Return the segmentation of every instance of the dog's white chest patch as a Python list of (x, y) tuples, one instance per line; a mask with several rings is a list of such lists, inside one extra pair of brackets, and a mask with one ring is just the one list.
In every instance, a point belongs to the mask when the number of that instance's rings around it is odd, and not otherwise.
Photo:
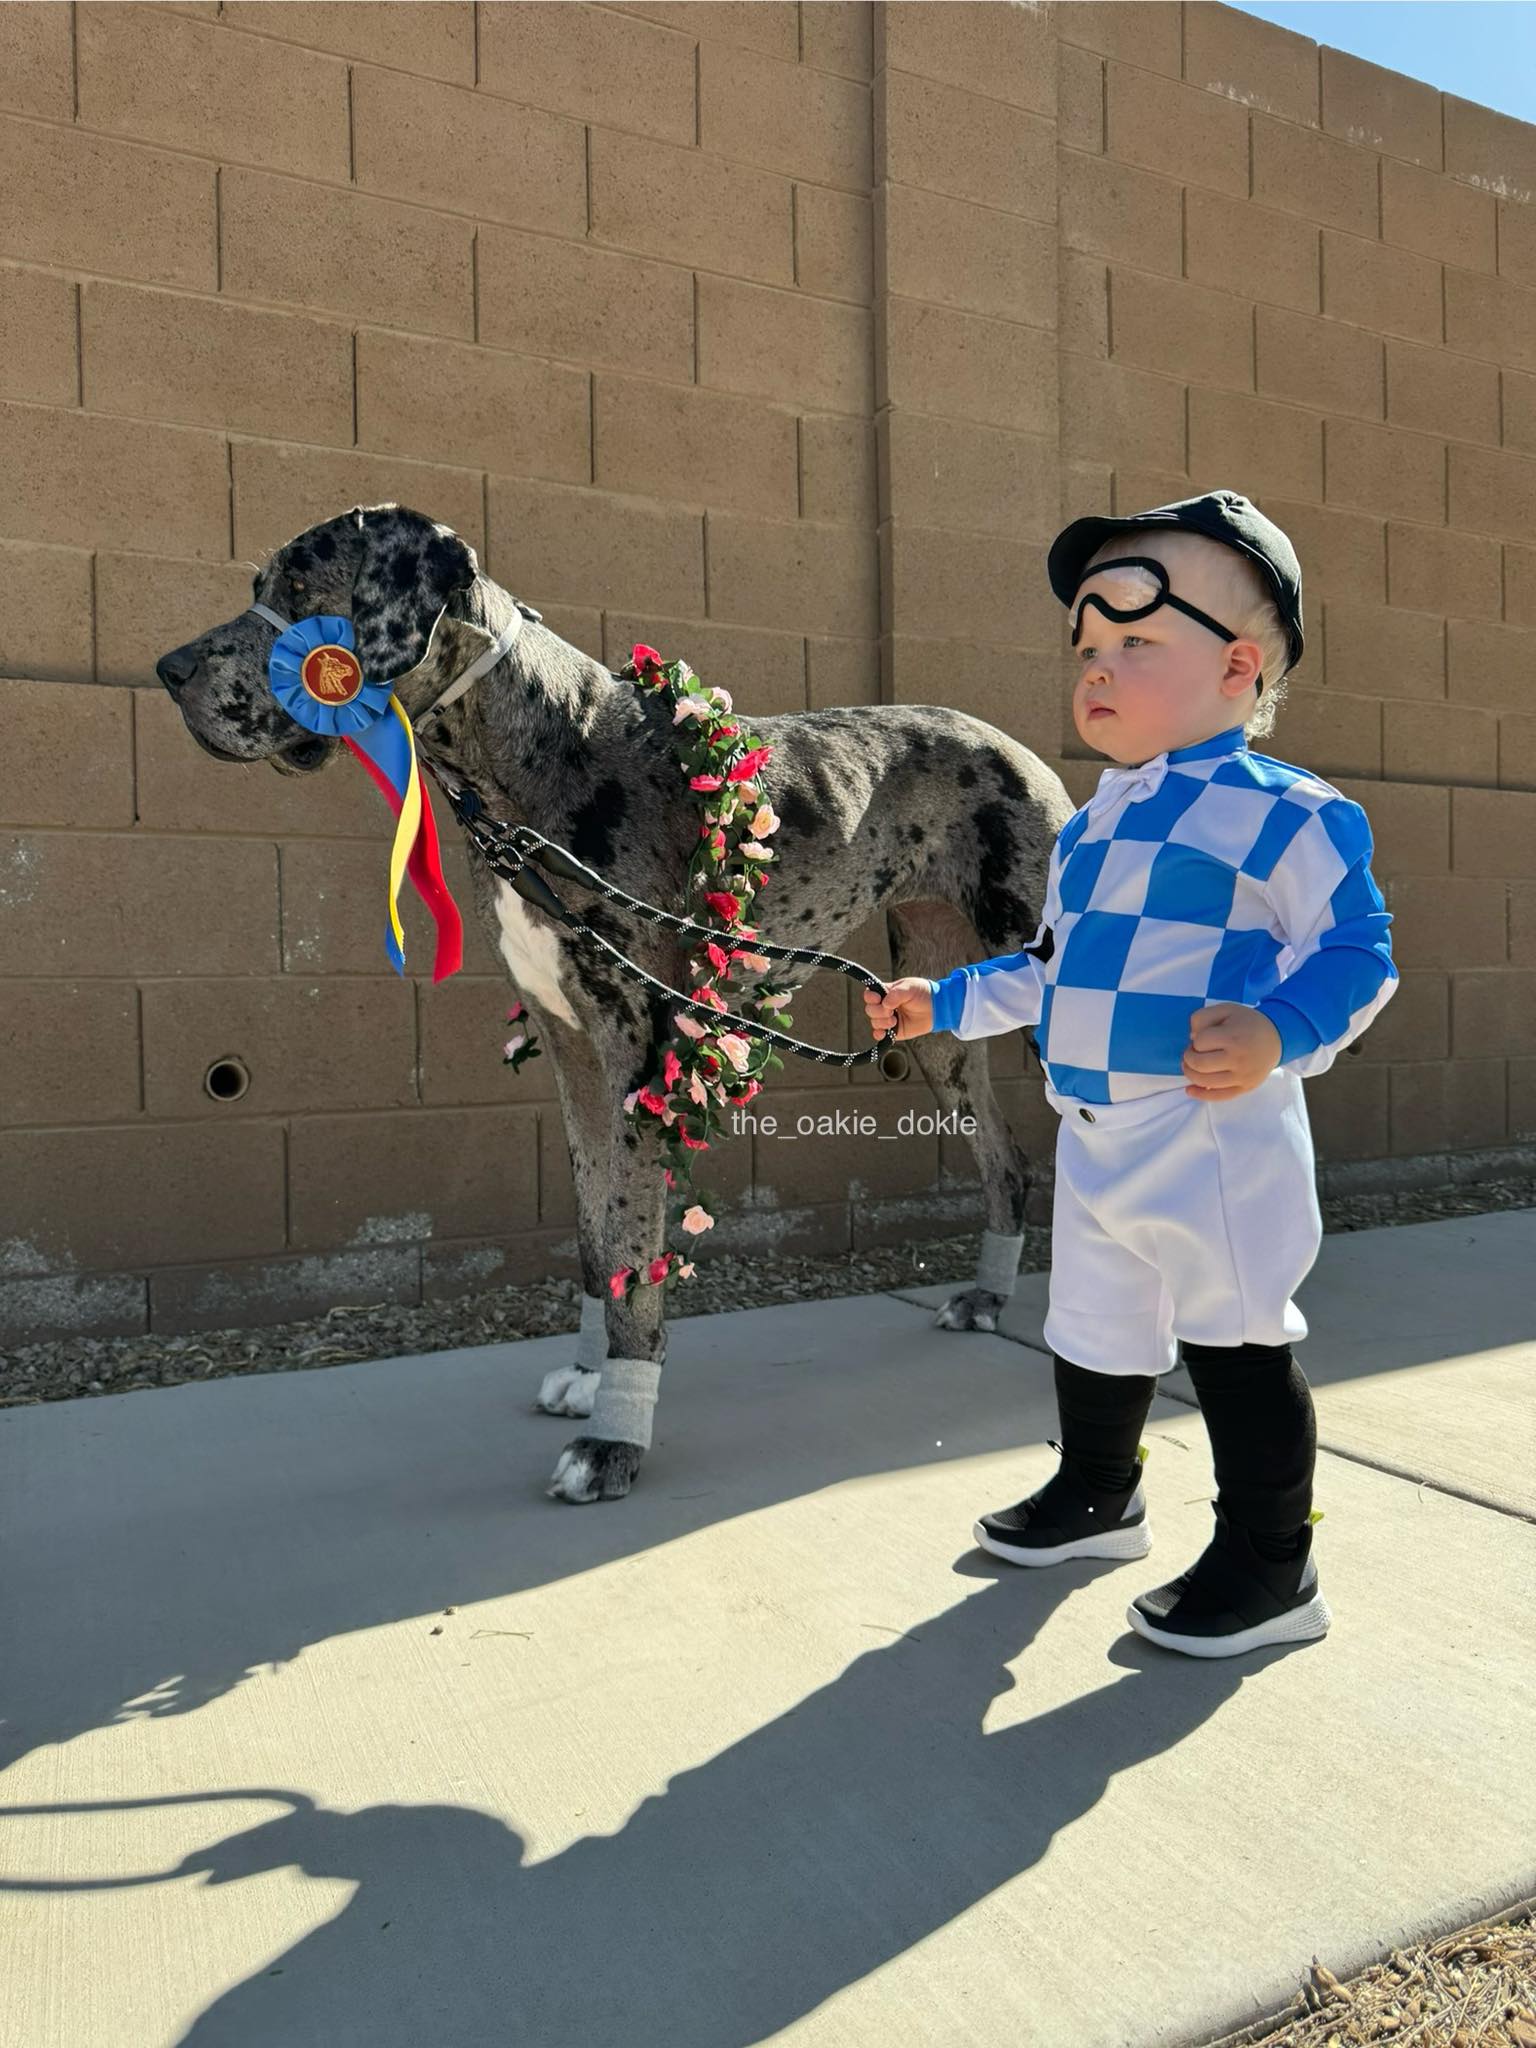
[(562, 989), (559, 976), (560, 957), (554, 932), (536, 927), (528, 915), (522, 899), (509, 883), (498, 879), (495, 900), (502, 956), (520, 992), (573, 1028), (580, 1028), (579, 1021)]

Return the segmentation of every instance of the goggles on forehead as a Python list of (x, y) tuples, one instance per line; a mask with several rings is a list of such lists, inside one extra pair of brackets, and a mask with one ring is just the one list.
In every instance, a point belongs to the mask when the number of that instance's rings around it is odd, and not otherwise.
[[(1134, 568), (1143, 572), (1158, 585), (1157, 593), (1147, 602), (1129, 607), (1117, 606), (1097, 592), (1091, 592), (1077, 605), (1070, 642), (1076, 648), (1082, 633), (1085, 613), (1090, 605), (1098, 608), (1105, 617), (1116, 623), (1123, 623), (1148, 616), (1166, 604), (1173, 606), (1230, 643), (1240, 637), (1205, 612), (1172, 593), (1168, 570), (1161, 561), (1150, 557), (1125, 557), (1095, 564), (1083, 581), (1110, 569)], [(1256, 680), (1258, 689), (1262, 693), (1263, 679), (1261, 674)]]

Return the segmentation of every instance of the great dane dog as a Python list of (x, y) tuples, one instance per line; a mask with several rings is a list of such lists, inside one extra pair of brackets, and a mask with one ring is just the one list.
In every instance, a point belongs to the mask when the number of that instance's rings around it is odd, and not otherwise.
[[(478, 793), (492, 818), (531, 825), (636, 897), (678, 913), (699, 819), (682, 786), (669, 708), (567, 643), (478, 568), (475, 551), (446, 525), (389, 502), (352, 510), (310, 528), (277, 550), (256, 573), (252, 599), (278, 620), (250, 610), (167, 653), (156, 666), (195, 741), (219, 762), (266, 761), (290, 775), (321, 769), (341, 744), (292, 722), (268, 687), (268, 657), (281, 624), (319, 613), (350, 618), (364, 677), (391, 683), (415, 727), (422, 754)], [(837, 953), (875, 912), (887, 916), (895, 974), (942, 976), (958, 963), (1021, 949), (1037, 935), (1051, 844), (1075, 807), (1058, 777), (1025, 747), (978, 718), (933, 705), (866, 705), (759, 717), (742, 707), (772, 754), (760, 783), (781, 818), (770, 887), (750, 912), (762, 939)], [(653, 1045), (671, 1034), (668, 1006), (496, 876), (470, 844), (475, 909), (550, 1057), (573, 1167), (584, 1301), (575, 1362), (545, 1378), (537, 1406), (590, 1424), (561, 1453), (547, 1492), (575, 1504), (627, 1495), (648, 1446), (666, 1340), (661, 1289), (642, 1285), (615, 1301), (606, 1280), (622, 1266), (643, 1270), (664, 1248), (666, 1194), (658, 1156), (635, 1133), (621, 1105), (652, 1071)], [(1016, 1277), (1031, 1172), (993, 1097), (985, 1043), (937, 1033), (909, 1043), (942, 1111), (971, 1118), (986, 1220), (976, 1284), (950, 1297), (936, 1317), (946, 1330), (991, 1329)], [(577, 884), (561, 883), (569, 908), (670, 988), (683, 987), (685, 944)], [(773, 961), (771, 979), (790, 984), (813, 970)], [(461, 692), (453, 684), (500, 644), (502, 652)]]

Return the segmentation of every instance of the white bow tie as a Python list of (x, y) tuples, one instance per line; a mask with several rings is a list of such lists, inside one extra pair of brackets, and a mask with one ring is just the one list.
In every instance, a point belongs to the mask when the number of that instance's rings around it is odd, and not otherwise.
[(1138, 766), (1106, 768), (1101, 775), (1096, 791), (1089, 804), (1089, 810), (1099, 810), (1122, 799), (1129, 801), (1140, 801), (1154, 794), (1161, 785), (1167, 771), (1167, 756), (1165, 752)]

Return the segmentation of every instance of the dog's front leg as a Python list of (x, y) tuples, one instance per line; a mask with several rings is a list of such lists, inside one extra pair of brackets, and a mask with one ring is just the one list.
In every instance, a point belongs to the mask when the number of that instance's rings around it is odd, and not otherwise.
[[(627, 1495), (650, 1443), (665, 1349), (664, 1294), (660, 1287), (640, 1283), (624, 1299), (607, 1298), (607, 1348), (587, 1430), (572, 1440), (562, 1453), (546, 1490), (551, 1498), (582, 1504)], [(601, 1233), (604, 1292), (608, 1275), (628, 1267), (644, 1273), (662, 1248), (665, 1219), (665, 1193), (660, 1159), (648, 1139), (643, 1142), (616, 1106), (613, 1115), (605, 1213)]]

